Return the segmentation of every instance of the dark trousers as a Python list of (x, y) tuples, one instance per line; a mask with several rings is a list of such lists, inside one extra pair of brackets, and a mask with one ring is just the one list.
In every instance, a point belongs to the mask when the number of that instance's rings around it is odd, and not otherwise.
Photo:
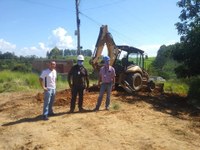
[(82, 109), (83, 103), (83, 94), (84, 88), (80, 86), (73, 86), (71, 92), (72, 97), (71, 100), (70, 110), (73, 111), (74, 111), (77, 97), (78, 94), (79, 97), (78, 106), (79, 110)]

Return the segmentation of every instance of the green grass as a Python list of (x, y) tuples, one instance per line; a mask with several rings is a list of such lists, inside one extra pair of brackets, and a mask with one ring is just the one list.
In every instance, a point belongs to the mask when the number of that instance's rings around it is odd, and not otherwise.
[(149, 58), (144, 60), (145, 68), (149, 68), (155, 59), (155, 57), (147, 57)]
[(120, 104), (119, 104), (115, 102), (112, 104), (112, 109), (115, 110), (119, 110), (120, 108)]
[[(7, 92), (24, 91), (34, 90), (37, 89), (42, 90), (42, 89), (39, 82), (39, 75), (34, 73), (27, 73), (15, 72), (6, 70), (0, 72), (0, 93)], [(57, 84), (57, 90), (63, 90), (69, 88), (68, 82), (67, 81), (67, 77), (65, 76), (58, 75)], [(90, 85), (97, 84), (97, 80), (91, 79), (90, 81)]]
[(5, 92), (21, 91), (35, 89), (39, 88), (39, 84), (38, 77), (36, 74), (30, 73), (24, 73), (8, 71), (1, 71), (0, 74), (0, 93)]
[[(0, 93), (5, 92), (23, 91), (38, 89), (42, 89), (41, 88), (39, 81), (39, 75), (34, 73), (25, 73), (9, 71), (1, 71), (0, 74)], [(58, 89), (58, 90), (65, 89), (69, 87), (67, 82), (67, 78), (64, 78), (64, 79), (60, 76), (58, 75), (57, 85)]]
[(91, 59), (91, 57), (85, 56), (84, 65), (84, 66), (87, 70), (89, 75), (91, 75), (93, 72), (93, 68), (91, 64), (89, 63)]
[(164, 91), (168, 93), (174, 93), (187, 95), (187, 94), (189, 90), (189, 85), (188, 85), (186, 80), (180, 79), (172, 79), (174, 80), (169, 80), (164, 83)]
[(67, 78), (65, 75), (64, 77), (58, 74), (56, 86), (57, 88), (57, 90), (63, 90), (69, 88), (68, 81), (67, 83)]

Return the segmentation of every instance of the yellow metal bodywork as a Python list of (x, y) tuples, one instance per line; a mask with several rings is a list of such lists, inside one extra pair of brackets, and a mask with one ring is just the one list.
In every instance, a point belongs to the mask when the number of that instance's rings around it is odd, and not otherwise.
[(116, 45), (113, 39), (111, 34), (108, 32), (108, 28), (107, 25), (102, 25), (100, 29), (99, 35), (97, 40), (94, 52), (92, 57), (91, 64), (93, 65), (94, 69), (98, 70), (100, 65), (98, 62), (101, 57), (103, 49), (105, 45), (106, 44), (108, 52), (108, 56), (110, 57), (110, 65), (112, 66), (114, 63), (120, 51), (116, 46)]

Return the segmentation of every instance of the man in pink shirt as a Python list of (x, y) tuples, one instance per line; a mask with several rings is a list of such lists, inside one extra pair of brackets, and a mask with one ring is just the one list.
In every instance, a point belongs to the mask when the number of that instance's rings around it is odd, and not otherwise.
[(105, 90), (107, 94), (106, 98), (105, 109), (108, 110), (109, 110), (110, 102), (110, 97), (112, 89), (112, 86), (116, 85), (115, 84), (115, 78), (116, 74), (115, 73), (115, 69), (111, 66), (110, 65), (110, 57), (108, 56), (104, 56), (106, 57), (103, 57), (104, 64), (105, 65), (100, 68), (98, 84), (99, 87), (100, 85), (100, 91), (97, 103), (95, 108), (94, 111), (98, 111), (101, 105), (102, 100)]

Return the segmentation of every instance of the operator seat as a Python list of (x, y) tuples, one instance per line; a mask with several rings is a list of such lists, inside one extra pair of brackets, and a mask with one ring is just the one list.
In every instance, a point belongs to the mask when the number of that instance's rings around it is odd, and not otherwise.
[(127, 58), (122, 58), (121, 63), (123, 67), (127, 66)]

